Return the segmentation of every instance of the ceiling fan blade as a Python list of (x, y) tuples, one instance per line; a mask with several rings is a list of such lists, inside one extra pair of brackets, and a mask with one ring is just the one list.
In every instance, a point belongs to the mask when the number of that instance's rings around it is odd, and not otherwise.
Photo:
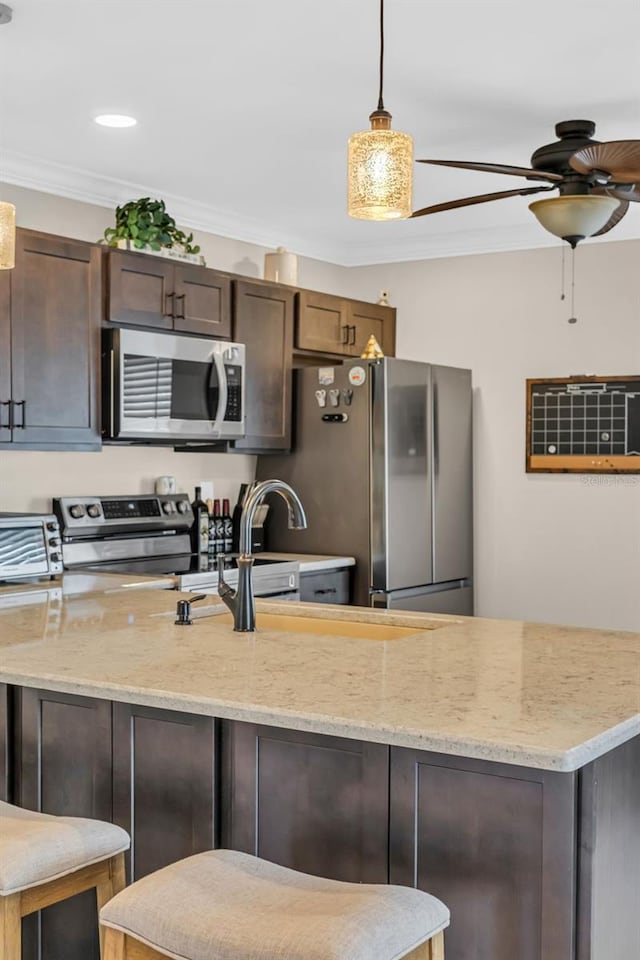
[(599, 236), (605, 234), (615, 227), (626, 214), (629, 206), (628, 201), (621, 201), (617, 209), (613, 213), (608, 222), (596, 233), (592, 236)]
[(426, 215), (444, 211), (511, 197), (527, 195), (543, 192), (555, 189), (555, 187), (539, 186), (535, 187), (497, 192), (469, 197), (433, 205), (423, 208), (412, 213), (411, 217), (415, 218)]
[(425, 159), (420, 159), (415, 162), (481, 171), (508, 175), (523, 176), (529, 179), (533, 179), (556, 182), (563, 180), (561, 175), (549, 172), (537, 170), (530, 168), (491, 163), (477, 162), (452, 161)]
[(640, 187), (635, 187), (631, 186), (629, 189), (615, 186), (607, 186), (606, 188), (602, 188), (602, 192), (608, 195), (616, 198), (622, 201), (631, 202), (640, 202)]
[(578, 151), (571, 157), (569, 162), (573, 169), (582, 174), (586, 174), (596, 170), (603, 171), (611, 175), (612, 180), (621, 183), (640, 183), (640, 140), (628, 140), (607, 142), (590, 145)]

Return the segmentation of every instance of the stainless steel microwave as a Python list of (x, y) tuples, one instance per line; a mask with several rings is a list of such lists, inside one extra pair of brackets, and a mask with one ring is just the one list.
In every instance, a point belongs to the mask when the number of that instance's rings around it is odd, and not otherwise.
[(244, 397), (245, 393), (245, 345), (162, 332), (115, 329), (106, 331), (103, 346), (103, 435), (106, 439), (174, 442), (229, 440), (241, 438), (245, 435)]
[(54, 515), (42, 514), (22, 514), (0, 513), (0, 582), (49, 578), (62, 573), (63, 569), (59, 527), (57, 519)]

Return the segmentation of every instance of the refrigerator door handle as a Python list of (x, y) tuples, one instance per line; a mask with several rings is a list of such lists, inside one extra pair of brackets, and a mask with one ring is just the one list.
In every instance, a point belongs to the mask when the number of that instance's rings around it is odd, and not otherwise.
[(432, 389), (432, 418), (433, 456), (433, 472), (434, 478), (438, 475), (439, 467), (439, 421), (438, 398), (438, 387), (436, 382), (433, 382)]

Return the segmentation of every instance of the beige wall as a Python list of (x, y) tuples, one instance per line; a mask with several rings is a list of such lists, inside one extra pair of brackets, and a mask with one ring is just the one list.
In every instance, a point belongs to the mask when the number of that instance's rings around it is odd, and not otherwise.
[[(569, 302), (560, 302), (561, 252), (558, 248), (347, 269), (301, 258), (301, 285), (376, 301), (381, 288), (389, 288), (391, 302), (398, 307), (398, 356), (473, 368), (475, 395), (475, 540), (477, 611), (481, 615), (640, 630), (640, 477), (527, 475), (524, 471), (525, 378), (579, 373), (620, 374), (640, 373), (640, 241), (595, 243), (578, 248), (576, 265), (576, 325), (568, 325)], [(216, 495), (234, 497), (239, 483), (253, 476), (254, 458), (230, 455), (178, 454), (161, 448), (106, 448), (99, 454), (15, 452), (0, 455), (0, 509), (43, 509), (51, 494), (83, 492), (115, 493), (149, 491), (155, 475), (175, 474), (180, 488), (189, 491), (200, 478), (217, 481)], [(95, 240), (111, 219), (107, 209), (4, 185), (1, 197), (16, 201), (20, 225)], [(209, 235), (197, 235), (211, 266), (261, 277), (264, 248)]]
[[(194, 485), (201, 479), (215, 480), (215, 496), (228, 497), (235, 501), (239, 484), (254, 477), (256, 458), (244, 455), (194, 454), (174, 453), (172, 449), (105, 446), (100, 453), (46, 452), (20, 452), (0, 453), (0, 510), (49, 510), (51, 496), (80, 493), (121, 494), (151, 491), (155, 477), (164, 474), (175, 475), (179, 489), (192, 493)], [(24, 227), (92, 241), (98, 240), (113, 219), (112, 210), (10, 185), (2, 184), (0, 194), (2, 199), (16, 204), (18, 224)], [(210, 266), (249, 276), (262, 277), (265, 248), (198, 232), (196, 238)], [(311, 259), (299, 258), (299, 284), (315, 289), (347, 294), (349, 269)]]
[(473, 368), (475, 415), (475, 552), (477, 611), (480, 615), (640, 630), (640, 476), (531, 475), (524, 471), (525, 378), (590, 373), (605, 375), (640, 374), (640, 240), (587, 244), (578, 248), (576, 262), (576, 325), (568, 325), (569, 301), (560, 302), (561, 248), (354, 268), (352, 296), (374, 299), (381, 286), (389, 288), (391, 302), (398, 307), (398, 354), (403, 357)]

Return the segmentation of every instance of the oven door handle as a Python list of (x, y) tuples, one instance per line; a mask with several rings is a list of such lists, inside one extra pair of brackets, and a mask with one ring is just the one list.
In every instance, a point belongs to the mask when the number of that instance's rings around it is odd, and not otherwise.
[(215, 351), (212, 357), (212, 365), (210, 381), (210, 388), (214, 389), (214, 370), (217, 377), (218, 387), (218, 403), (216, 412), (213, 421), (213, 432), (219, 434), (220, 432), (220, 427), (226, 412), (228, 393), (227, 379), (226, 370), (221, 353)]

